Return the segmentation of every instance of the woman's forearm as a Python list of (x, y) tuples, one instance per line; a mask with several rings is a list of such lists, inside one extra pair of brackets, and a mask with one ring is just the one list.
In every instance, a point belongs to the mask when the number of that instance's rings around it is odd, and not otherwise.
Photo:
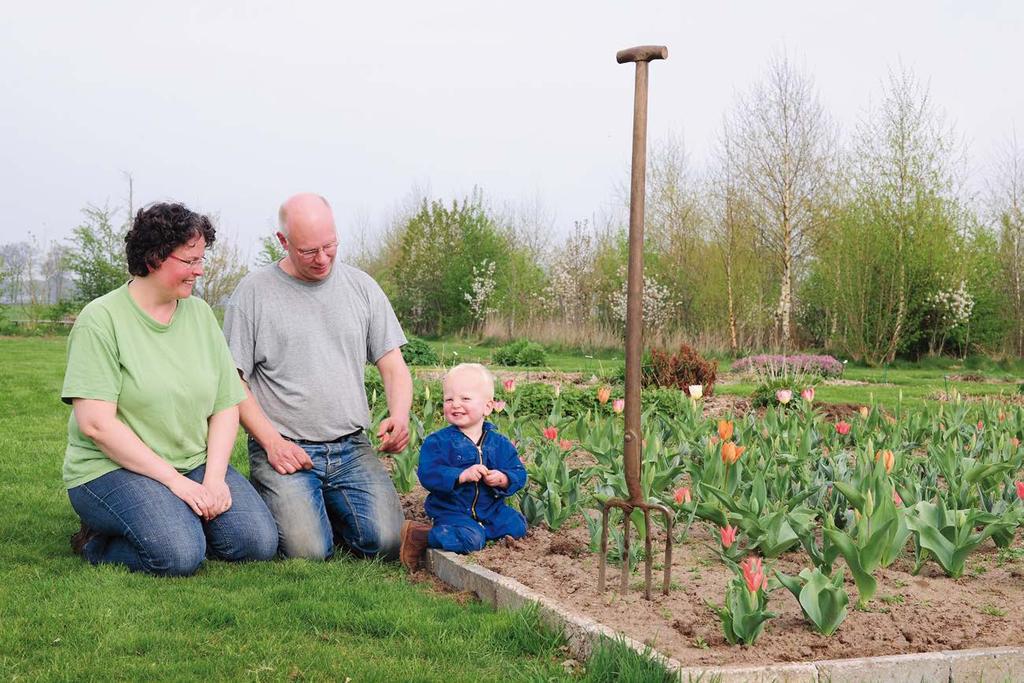
[(237, 406), (232, 406), (211, 416), (208, 421), (207, 453), (206, 473), (203, 480), (217, 479), (224, 480), (237, 433), (239, 424), (239, 411)]

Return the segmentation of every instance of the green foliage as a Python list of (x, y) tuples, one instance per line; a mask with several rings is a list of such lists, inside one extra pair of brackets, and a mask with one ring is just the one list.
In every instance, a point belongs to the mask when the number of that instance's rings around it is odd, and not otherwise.
[(723, 634), (729, 643), (751, 645), (757, 640), (763, 630), (765, 622), (778, 615), (767, 610), (768, 598), (766, 590), (760, 589), (752, 593), (747, 586), (741, 574), (734, 568), (738, 575), (728, 584), (725, 604), (721, 606), (709, 605), (715, 612), (721, 621)]
[(469, 301), (473, 294), (474, 270), (489, 262), (496, 264), (493, 277), (497, 291), (506, 293), (511, 288), (507, 268), (512, 247), (507, 236), (502, 233), (486, 210), (480, 195), (460, 202), (455, 201), (449, 206), (439, 201), (423, 202), (419, 210), (400, 231), (394, 243), (395, 256), (388, 261), (393, 265), (381, 278), (381, 283), (390, 296), (396, 312), (404, 325), (419, 334), (438, 335), (466, 328), (475, 322)]
[(846, 617), (849, 598), (843, 586), (843, 573), (840, 571), (830, 578), (817, 568), (802, 570), (796, 578), (776, 571), (776, 576), (780, 583), (794, 595), (800, 605), (805, 618), (811, 623), (816, 631), (826, 636), (832, 635)]
[(275, 233), (274, 235), (263, 236), (260, 241), (260, 249), (256, 257), (256, 266), (263, 266), (278, 262), (285, 257), (286, 253)]
[(544, 348), (538, 344), (521, 338), (495, 350), (493, 354), (493, 359), (496, 364), (506, 366), (543, 366), (546, 360)]
[(84, 304), (124, 284), (129, 278), (126, 261), (124, 239), (129, 225), (115, 226), (114, 221), (117, 210), (89, 206), (84, 209), (85, 220), (73, 230), (69, 248), (65, 256), (67, 270), (74, 275), (76, 286), (76, 303)]
[(439, 360), (437, 355), (431, 346), (421, 338), (410, 335), (406, 344), (401, 347), (402, 356), (406, 363), (411, 366), (415, 365), (422, 366), (435, 366), (439, 364)]
[[(957, 510), (920, 500), (912, 509), (907, 518), (907, 524), (913, 532), (917, 551), (917, 559), (915, 571), (919, 571), (928, 557), (933, 557), (949, 577), (956, 578), (962, 576), (967, 556), (986, 539), (1001, 527), (1003, 522), (998, 517), (982, 510)], [(1013, 527), (1020, 521), (1014, 520)]]

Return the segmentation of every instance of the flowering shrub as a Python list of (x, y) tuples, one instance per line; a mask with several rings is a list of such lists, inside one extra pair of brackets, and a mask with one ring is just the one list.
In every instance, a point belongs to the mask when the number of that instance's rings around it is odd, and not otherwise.
[(704, 358), (690, 346), (682, 344), (677, 353), (673, 354), (655, 349), (650, 350), (650, 364), (643, 373), (643, 384), (664, 387), (674, 387), (684, 391), (693, 396), (696, 392), (691, 390), (691, 386), (701, 385), (703, 395), (712, 395), (717, 371), (717, 361), (709, 361)]
[(732, 371), (738, 373), (757, 373), (766, 375), (770, 377), (779, 377), (797, 374), (814, 375), (826, 378), (839, 377), (843, 374), (844, 364), (830, 355), (796, 355), (790, 356), (762, 354), (739, 359), (732, 366)]

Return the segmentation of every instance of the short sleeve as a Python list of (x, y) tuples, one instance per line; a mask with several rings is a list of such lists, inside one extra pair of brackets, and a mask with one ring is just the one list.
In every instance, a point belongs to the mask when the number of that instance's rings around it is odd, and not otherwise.
[(249, 383), (255, 365), (255, 335), (251, 315), (247, 315), (247, 304), (251, 299), (242, 288), (245, 285), (239, 285), (225, 307), (223, 329), (223, 333), (234, 368), (240, 371), (244, 380)]
[(61, 396), (64, 402), (70, 404), (74, 398), (93, 399), (117, 403), (120, 394), (123, 380), (117, 345), (111, 333), (90, 322), (80, 321), (73, 327), (68, 339), (67, 364)]
[(400, 324), (389, 300), (379, 285), (371, 278), (367, 277), (367, 295), (369, 303), (369, 323), (367, 333), (367, 358), (375, 363), (388, 352), (404, 345), (407, 341)]

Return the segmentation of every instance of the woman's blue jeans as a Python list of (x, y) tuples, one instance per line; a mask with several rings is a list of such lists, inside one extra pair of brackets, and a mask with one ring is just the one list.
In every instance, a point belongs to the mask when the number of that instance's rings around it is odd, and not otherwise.
[(333, 555), (335, 543), (340, 543), (359, 556), (393, 559), (398, 555), (403, 514), (399, 497), (390, 477), (364, 432), (360, 431), (335, 442), (298, 442), (312, 460), (314, 468), (281, 475), (269, 463), (265, 451), (253, 439), (249, 439), (250, 472), (253, 483), (273, 514), (278, 526), (280, 552), (288, 558), (325, 559)]
[[(132, 570), (167, 576), (187, 576), (195, 573), (207, 556), (228, 561), (270, 560), (277, 554), (277, 529), (271, 514), (250, 483), (230, 466), (225, 477), (233, 503), (229, 509), (209, 522), (204, 521), (184, 502), (157, 480), (122, 469), (115, 470), (69, 490), (68, 494), (72, 505), (84, 524), (100, 534), (85, 545), (83, 556), (93, 564), (113, 563), (122, 564)], [(186, 474), (188, 478), (201, 483), (207, 467), (203, 465)]]

